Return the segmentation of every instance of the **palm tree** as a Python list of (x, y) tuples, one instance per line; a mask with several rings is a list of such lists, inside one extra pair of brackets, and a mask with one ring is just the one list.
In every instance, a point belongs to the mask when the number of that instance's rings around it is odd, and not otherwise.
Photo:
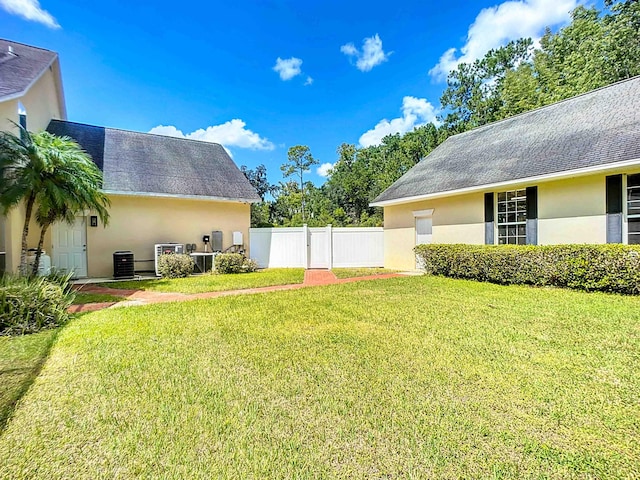
[(55, 222), (62, 221), (73, 224), (77, 214), (87, 210), (95, 211), (104, 225), (108, 225), (109, 215), (107, 208), (110, 203), (107, 196), (100, 190), (102, 183), (102, 173), (93, 162), (87, 153), (83, 151), (77, 143), (68, 137), (59, 137), (43, 132), (40, 144), (47, 144), (46, 151), (58, 153), (52, 160), (53, 167), (52, 174), (45, 177), (41, 190), (37, 195), (36, 219), (41, 229), (32, 275), (37, 274), (45, 236), (50, 226)]
[(95, 210), (105, 224), (108, 220), (108, 198), (101, 192), (102, 174), (86, 152), (74, 141), (68, 137), (58, 137), (47, 132), (31, 133), (22, 127), (17, 125), (20, 130), (20, 136), (7, 132), (0, 132), (0, 202), (5, 214), (21, 202), (25, 202), (25, 218), (22, 235), (22, 246), (20, 264), (20, 273), (27, 274), (27, 240), (31, 218), (35, 206), (37, 210), (36, 219), (42, 228), (36, 259), (34, 272), (37, 272), (45, 234), (51, 224), (59, 220), (73, 221), (75, 214), (86, 209)]

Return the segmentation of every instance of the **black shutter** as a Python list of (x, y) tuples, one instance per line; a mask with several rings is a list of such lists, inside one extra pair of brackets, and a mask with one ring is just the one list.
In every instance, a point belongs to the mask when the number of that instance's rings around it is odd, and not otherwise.
[(606, 213), (611, 214), (622, 213), (622, 175), (606, 176)]
[(622, 207), (623, 209), (622, 174), (606, 176), (606, 239), (607, 243), (622, 243)]
[(537, 208), (538, 200), (537, 186), (532, 187), (527, 187), (526, 191), (526, 243), (529, 245), (537, 245), (537, 241), (538, 207)]
[(485, 243), (490, 245), (494, 244), (494, 198), (495, 196), (493, 192), (491, 193), (485, 193), (484, 198), (484, 208), (485, 230)]

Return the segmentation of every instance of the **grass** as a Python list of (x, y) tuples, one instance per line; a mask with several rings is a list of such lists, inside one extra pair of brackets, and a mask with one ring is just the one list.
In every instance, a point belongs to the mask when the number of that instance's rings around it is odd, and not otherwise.
[(75, 293), (75, 298), (73, 304), (76, 305), (80, 304), (97, 303), (102, 303), (119, 302), (125, 299), (123, 297), (107, 294), (90, 293), (86, 293), (79, 291)]
[(397, 273), (397, 270), (394, 270), (382, 268), (336, 268), (331, 270), (338, 279), (342, 279), (375, 275), (394, 273)]
[(37, 375), (57, 334), (58, 330), (47, 330), (40, 333), (16, 337), (0, 336), (0, 433), (4, 427), (7, 420), (13, 411), (15, 404), (29, 387)]
[(640, 478), (640, 298), (516, 286), (508, 287), (435, 277), (410, 277), (263, 294), (93, 312), (71, 322), (61, 332), (45, 366), (0, 437), (0, 478), (177, 478)]
[(161, 292), (175, 292), (189, 294), (255, 288), (277, 285), (293, 284), (302, 283), (304, 279), (304, 269), (267, 269), (250, 273), (218, 275), (212, 273), (187, 277), (188, 278), (127, 281), (104, 283), (99, 286), (118, 289), (139, 290)]

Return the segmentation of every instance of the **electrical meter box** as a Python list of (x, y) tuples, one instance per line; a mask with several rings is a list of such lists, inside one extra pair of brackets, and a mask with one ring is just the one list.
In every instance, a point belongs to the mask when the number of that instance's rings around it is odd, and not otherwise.
[(242, 232), (236, 231), (234, 232), (233, 233), (233, 245), (236, 246), (242, 246), (243, 244), (243, 236)]
[(223, 235), (222, 231), (212, 231), (211, 234), (211, 240), (210, 238), (212, 252), (221, 252), (223, 248)]

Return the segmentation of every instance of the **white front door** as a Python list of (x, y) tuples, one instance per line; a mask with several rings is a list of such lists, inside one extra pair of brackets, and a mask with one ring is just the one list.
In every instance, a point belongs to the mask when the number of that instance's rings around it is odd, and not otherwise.
[[(432, 217), (416, 217), (415, 219), (416, 241), (416, 245), (427, 244), (432, 243)], [(416, 259), (416, 268), (422, 269), (423, 267), (418, 259)]]
[(72, 225), (65, 223), (55, 224), (52, 229), (52, 266), (61, 271), (68, 272), (74, 271), (74, 278), (87, 276), (86, 235), (86, 217), (76, 217), (76, 222)]

